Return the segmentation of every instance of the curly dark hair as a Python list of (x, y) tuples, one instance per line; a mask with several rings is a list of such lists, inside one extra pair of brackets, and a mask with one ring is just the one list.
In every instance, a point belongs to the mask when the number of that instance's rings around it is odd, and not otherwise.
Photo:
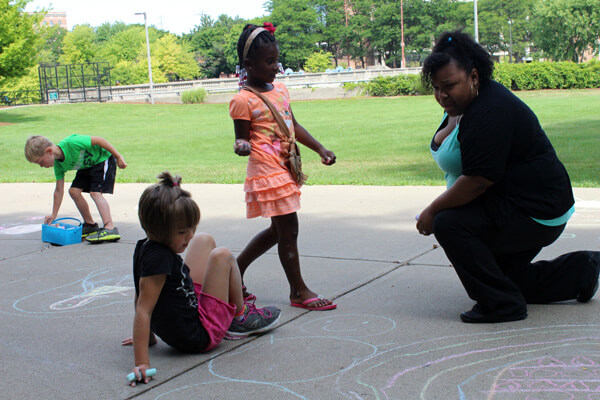
[(469, 74), (473, 68), (477, 69), (481, 82), (485, 82), (491, 79), (494, 66), (490, 54), (467, 34), (460, 31), (454, 31), (452, 32), (444, 32), (437, 41), (430, 55), (425, 59), (422, 70), (422, 77), (423, 83), (427, 85), (431, 84), (431, 78), (436, 72), (453, 61), (462, 69)]
[[(258, 34), (254, 39), (251, 44), (246, 55), (246, 58), (252, 58), (256, 52), (259, 48), (266, 47), (273, 44), (277, 44), (274, 34), (268, 31), (263, 31)], [(243, 67), (244, 65), (243, 54), (246, 43), (248, 38), (253, 31), (258, 28), (261, 28), (262, 26), (251, 24), (247, 24), (244, 28), (238, 40), (237, 46), (237, 50), (239, 61), (239, 65)]]

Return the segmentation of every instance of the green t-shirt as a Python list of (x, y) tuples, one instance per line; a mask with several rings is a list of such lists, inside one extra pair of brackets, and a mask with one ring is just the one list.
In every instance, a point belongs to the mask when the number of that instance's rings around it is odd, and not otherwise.
[(111, 156), (110, 152), (97, 145), (92, 146), (91, 141), (91, 137), (82, 135), (73, 134), (61, 141), (58, 145), (64, 153), (64, 161), (55, 160), (54, 167), (55, 176), (57, 180), (63, 179), (66, 172), (70, 170), (76, 170), (88, 168), (106, 160)]

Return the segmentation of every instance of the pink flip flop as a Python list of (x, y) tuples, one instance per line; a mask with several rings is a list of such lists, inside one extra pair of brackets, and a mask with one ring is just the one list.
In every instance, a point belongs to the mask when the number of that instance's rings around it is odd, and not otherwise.
[(320, 300), (326, 300), (326, 299), (320, 296), (318, 297), (311, 298), (306, 300), (301, 303), (298, 303), (290, 302), (291, 307), (296, 307), (305, 309), (313, 311), (321, 311), (335, 309), (337, 306), (337, 304), (333, 303), (321, 306), (309, 306), (310, 303)]

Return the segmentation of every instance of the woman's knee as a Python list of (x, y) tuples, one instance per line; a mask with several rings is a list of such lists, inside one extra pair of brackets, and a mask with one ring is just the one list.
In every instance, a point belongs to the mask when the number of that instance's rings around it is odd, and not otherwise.
[(442, 210), (434, 216), (433, 225), (433, 232), (436, 238), (442, 237), (448, 237), (448, 235), (452, 235), (456, 232), (459, 222), (456, 217), (456, 213), (451, 210)]

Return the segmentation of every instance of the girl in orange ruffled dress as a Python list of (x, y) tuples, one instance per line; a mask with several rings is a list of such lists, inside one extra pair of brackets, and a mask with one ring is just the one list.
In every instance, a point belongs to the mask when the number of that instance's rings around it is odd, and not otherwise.
[[(236, 140), (233, 151), (240, 156), (249, 156), (245, 186), (247, 218), (263, 217), (271, 219), (271, 225), (256, 235), (239, 255), (237, 261), (242, 277), (250, 264), (277, 243), (279, 257), (290, 286), (290, 302), (292, 306), (313, 310), (328, 310), (336, 308), (336, 304), (318, 295), (308, 288), (301, 275), (297, 245), (298, 227), (297, 211), (300, 207), (300, 185), (295, 181), (287, 167), (289, 144), (288, 137), (282, 132), (267, 105), (255, 94), (247, 90), (242, 90), (230, 101), (230, 115), (234, 122)], [(320, 155), (324, 165), (333, 165), (336, 160), (335, 154), (323, 146), (296, 121), (291, 110), (288, 91), (284, 84), (274, 81), (280, 69), (278, 47), (274, 35), (275, 28), (268, 22), (261, 27), (249, 24), (245, 27), (238, 41), (237, 48), (240, 64), (244, 68), (240, 74), (241, 87), (248, 86), (259, 92), (268, 99), (280, 113), (290, 132), (294, 132), (298, 141)], [(255, 299), (244, 287), (244, 298), (249, 301)]]

